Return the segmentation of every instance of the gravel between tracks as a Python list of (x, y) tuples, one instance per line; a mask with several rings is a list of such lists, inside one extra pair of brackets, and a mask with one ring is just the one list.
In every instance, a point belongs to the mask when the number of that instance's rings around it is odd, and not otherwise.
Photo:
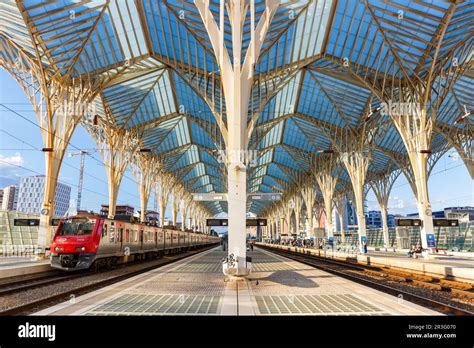
[(474, 299), (461, 298), (448, 292), (430, 289), (408, 283), (403, 283), (388, 279), (385, 277), (378, 277), (373, 275), (369, 275), (361, 272), (348, 270), (347, 273), (352, 273), (370, 280), (381, 282), (394, 288), (423, 297), (431, 299), (457, 308), (474, 312)]

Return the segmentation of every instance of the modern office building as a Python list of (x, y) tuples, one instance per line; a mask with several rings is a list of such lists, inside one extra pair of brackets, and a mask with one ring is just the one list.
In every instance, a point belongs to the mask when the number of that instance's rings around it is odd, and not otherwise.
[[(39, 214), (41, 212), (45, 186), (45, 175), (38, 175), (36, 176), (22, 177), (20, 180), (19, 191), (18, 196), (17, 211)], [(71, 187), (62, 183), (58, 183), (55, 195), (54, 216), (58, 217), (64, 215), (68, 209), (71, 193)]]
[[(443, 210), (439, 211), (433, 211), (432, 213), (432, 217), (435, 218), (445, 218), (445, 211)], [(419, 213), (417, 211), (416, 213), (413, 213), (407, 214), (408, 219), (409, 218), (417, 218), (419, 217)]]
[(467, 206), (465, 207), (448, 207), (444, 209), (444, 216), (449, 219), (458, 219), (464, 221), (474, 221), (474, 207)]
[[(382, 212), (377, 210), (371, 210), (366, 213), (366, 224), (367, 228), (381, 228), (382, 226)], [(387, 214), (387, 225), (389, 228), (395, 226), (395, 215), (391, 214)]]
[[(433, 218), (437, 218), (456, 219), (460, 220), (460, 222), (464, 221), (465, 222), (474, 220), (474, 207), (467, 206), (463, 207), (447, 207), (440, 211), (436, 211), (432, 212)], [(407, 214), (407, 217), (412, 218), (418, 218), (418, 213)]]
[(7, 210), (16, 210), (17, 206), (18, 192), (18, 186), (14, 185), (9, 185), (11, 186), (6, 187), (1, 190), (2, 192), (0, 195), (0, 209)]
[[(347, 200), (346, 207), (344, 217), (344, 231), (349, 232), (350, 230), (357, 229), (357, 217), (355, 208), (351, 201)], [(336, 231), (340, 231), (340, 227), (339, 215), (336, 209), (333, 209), (333, 213), (335, 217), (333, 220), (335, 222), (334, 226)]]

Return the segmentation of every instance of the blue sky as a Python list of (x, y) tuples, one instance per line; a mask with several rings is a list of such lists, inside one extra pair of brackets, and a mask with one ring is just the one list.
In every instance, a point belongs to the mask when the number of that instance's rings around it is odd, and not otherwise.
[[(17, 182), (20, 176), (36, 174), (5, 163), (6, 162), (44, 174), (44, 157), (42, 152), (37, 149), (42, 149), (42, 143), (36, 117), (28, 100), (22, 89), (4, 70), (0, 69), (0, 185), (8, 183), (12, 180)], [(455, 151), (451, 150), (437, 162), (429, 181), (429, 189), (431, 202), (434, 210), (439, 210), (449, 206), (462, 206), (474, 204), (474, 186), (466, 168)], [(96, 160), (86, 156), (85, 170), (81, 208), (91, 210), (98, 211), (101, 203), (107, 203), (107, 190), (105, 169), (101, 162), (99, 153), (92, 154)], [(389, 212), (403, 214), (416, 212), (416, 206), (413, 194), (404, 176), (400, 175), (393, 188), (389, 205)], [(76, 156), (71, 158), (66, 155), (60, 173), (60, 181), (72, 186), (72, 198), (77, 197), (80, 157)], [(120, 189), (118, 199), (118, 204), (129, 204), (139, 210), (139, 194), (131, 172), (127, 170)], [(70, 142), (79, 149), (96, 149), (95, 143), (84, 129), (78, 126)], [(379, 209), (374, 193), (370, 190), (368, 197), (368, 209)], [(147, 209), (154, 209), (154, 195), (152, 194)], [(8, 111), (5, 106), (26, 118), (26, 120), (12, 112)], [(172, 217), (168, 206), (166, 217)], [(69, 146), (68, 152), (77, 150)]]

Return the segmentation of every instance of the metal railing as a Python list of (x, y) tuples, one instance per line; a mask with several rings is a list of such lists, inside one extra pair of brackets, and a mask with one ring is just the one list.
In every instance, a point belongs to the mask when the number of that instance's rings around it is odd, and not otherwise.
[[(474, 251), (474, 220), (467, 222), (460, 222), (458, 227), (434, 227), (434, 232), (437, 249), (446, 249), (450, 251)], [(388, 229), (389, 235), (389, 248), (404, 249), (410, 249), (411, 245), (415, 246), (421, 243), (421, 231), (420, 227), (392, 227)], [(353, 231), (350, 234), (346, 234), (343, 243), (341, 235), (336, 234), (333, 239), (334, 247), (330, 242), (328, 238), (324, 238), (324, 244), (323, 249), (333, 249), (350, 253), (358, 253), (358, 233)], [(370, 228), (366, 230), (367, 240), (368, 247), (384, 247), (383, 232), (383, 228)], [(320, 238), (316, 238), (313, 243), (312, 248), (318, 249)], [(282, 244), (278, 240), (273, 243)]]

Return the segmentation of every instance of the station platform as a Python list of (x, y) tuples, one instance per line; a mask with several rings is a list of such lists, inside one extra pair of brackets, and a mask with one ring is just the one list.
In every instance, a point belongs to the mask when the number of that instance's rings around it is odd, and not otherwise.
[(252, 274), (246, 279), (228, 279), (223, 275), (221, 261), (227, 254), (218, 247), (202, 253), (73, 299), (33, 314), (36, 315), (228, 315), (383, 315), (441, 315), (434, 311), (367, 287), (258, 248), (248, 253), (252, 258)]
[[(474, 260), (474, 251), (453, 251), (441, 249), (438, 254), (432, 256), (433, 259), (439, 258), (452, 257), (457, 257), (468, 260)], [(379, 253), (397, 254), (401, 256), (406, 256), (409, 250), (410, 249), (399, 249), (389, 248), (385, 249), (384, 247), (370, 247), (369, 245), (368, 250), (370, 252)]]
[(0, 279), (43, 272), (52, 270), (49, 259), (41, 260), (36, 260), (34, 256), (16, 256), (14, 257), (0, 257)]
[(428, 259), (422, 258), (413, 258), (399, 252), (370, 250), (367, 254), (356, 254), (334, 251), (330, 249), (309, 249), (270, 244), (256, 243), (263, 245), (280, 248), (292, 251), (298, 250), (299, 252), (308, 253), (318, 256), (342, 260), (346, 260), (363, 264), (395, 268), (419, 274), (428, 275), (466, 282), (474, 284), (474, 259), (468, 256), (446, 255), (440, 254), (430, 255)]

